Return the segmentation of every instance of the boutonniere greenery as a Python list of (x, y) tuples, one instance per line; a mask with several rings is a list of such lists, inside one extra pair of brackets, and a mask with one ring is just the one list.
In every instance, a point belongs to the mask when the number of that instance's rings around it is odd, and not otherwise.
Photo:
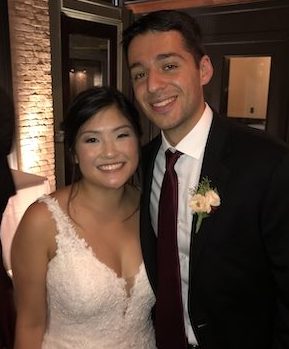
[(211, 181), (206, 177), (201, 180), (196, 188), (190, 190), (190, 194), (189, 205), (192, 210), (193, 215), (195, 212), (197, 216), (196, 229), (196, 234), (199, 230), (203, 219), (207, 217), (219, 206), (221, 202), (217, 189), (211, 187)]

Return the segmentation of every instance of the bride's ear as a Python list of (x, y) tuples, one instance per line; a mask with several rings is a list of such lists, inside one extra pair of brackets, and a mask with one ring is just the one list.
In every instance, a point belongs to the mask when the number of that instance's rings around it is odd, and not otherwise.
[(199, 65), (200, 69), (200, 78), (201, 84), (202, 86), (208, 84), (212, 77), (213, 73), (213, 67), (210, 59), (209, 56), (205, 55), (201, 58)]

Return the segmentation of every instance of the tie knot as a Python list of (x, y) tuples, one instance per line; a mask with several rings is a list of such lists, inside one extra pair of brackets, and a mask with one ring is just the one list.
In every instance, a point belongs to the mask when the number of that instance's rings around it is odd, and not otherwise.
[(183, 153), (178, 151), (173, 152), (169, 149), (165, 152), (166, 158), (166, 169), (169, 170), (173, 168), (178, 159)]

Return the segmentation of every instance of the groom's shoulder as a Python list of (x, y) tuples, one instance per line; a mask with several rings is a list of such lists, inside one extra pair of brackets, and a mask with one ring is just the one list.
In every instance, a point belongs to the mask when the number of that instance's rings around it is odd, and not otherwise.
[(230, 137), (232, 145), (237, 147), (241, 146), (244, 151), (249, 149), (249, 153), (254, 154), (254, 149), (259, 152), (262, 148), (262, 152), (264, 153), (268, 152), (267, 155), (271, 153), (288, 154), (289, 150), (289, 145), (282, 140), (272, 135), (267, 131), (252, 127), (242, 123), (238, 122), (227, 117), (226, 118), (215, 114), (215, 122), (222, 128), (226, 128)]

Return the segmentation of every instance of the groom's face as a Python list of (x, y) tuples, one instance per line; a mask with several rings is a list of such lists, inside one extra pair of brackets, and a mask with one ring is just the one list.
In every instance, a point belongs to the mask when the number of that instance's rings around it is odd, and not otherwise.
[(204, 110), (203, 85), (208, 82), (211, 76), (208, 72), (208, 67), (211, 67), (209, 58), (205, 56), (201, 59), (199, 67), (196, 64), (193, 56), (185, 47), (182, 37), (180, 33), (174, 30), (165, 32), (148, 32), (144, 34), (137, 35), (130, 43), (128, 51), (128, 60), (135, 96), (140, 106), (148, 118), (156, 125), (164, 131), (168, 139), (172, 145), (178, 143), (194, 126), (200, 118)]

